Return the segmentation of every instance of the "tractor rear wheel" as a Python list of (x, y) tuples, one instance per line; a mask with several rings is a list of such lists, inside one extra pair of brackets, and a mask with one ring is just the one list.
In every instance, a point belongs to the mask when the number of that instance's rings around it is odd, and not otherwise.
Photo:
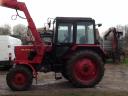
[(14, 68), (10, 69), (10, 71), (8, 73), (6, 78), (7, 84), (12, 90), (17, 91), (23, 91), (27, 90), (31, 87), (33, 79), (33, 75), (31, 71), (31, 70), (24, 66), (20, 65), (19, 65)]
[(104, 65), (102, 60), (100, 56), (94, 52), (92, 51), (81, 51), (77, 53), (69, 60), (67, 67), (67, 72), (69, 79), (73, 85), (75, 85), (77, 87), (87, 87), (85, 88), (93, 87), (100, 82), (104, 74)]

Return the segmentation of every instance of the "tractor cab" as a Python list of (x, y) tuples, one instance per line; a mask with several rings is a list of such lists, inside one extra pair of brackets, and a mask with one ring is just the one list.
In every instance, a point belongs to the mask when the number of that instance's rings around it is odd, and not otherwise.
[(56, 25), (55, 42), (58, 44), (95, 44), (95, 21), (93, 19), (89, 18), (75, 18), (57, 17), (56, 20)]
[[(56, 45), (56, 44), (59, 45), (66, 45), (64, 44), (68, 45), (79, 44), (77, 45), (82, 44), (96, 44), (96, 36), (95, 23), (94, 19), (90, 18), (80, 18), (76, 17), (78, 18), (72, 17), (56, 17), (54, 21), (53, 31), (50, 32), (52, 33), (48, 32), (50, 31), (44, 32), (41, 34), (42, 38), (44, 37), (49, 37), (47, 38), (54, 37), (50, 39), (53, 39), (48, 41), (52, 41), (52, 43)], [(45, 39), (44, 41), (46, 41)], [(46, 35), (47, 33), (47, 36)]]

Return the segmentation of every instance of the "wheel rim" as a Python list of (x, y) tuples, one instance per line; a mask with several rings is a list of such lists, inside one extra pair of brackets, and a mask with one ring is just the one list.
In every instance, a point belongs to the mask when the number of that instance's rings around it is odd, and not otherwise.
[(75, 62), (75, 63), (73, 72), (75, 77), (77, 80), (86, 84), (87, 84), (95, 80), (97, 76), (98, 70), (98, 69), (95, 62), (94, 62), (90, 59), (82, 59)]
[(12, 84), (15, 86), (20, 87), (25, 86), (27, 81), (27, 77), (25, 73), (21, 72), (17, 72), (14, 76), (12, 80)]

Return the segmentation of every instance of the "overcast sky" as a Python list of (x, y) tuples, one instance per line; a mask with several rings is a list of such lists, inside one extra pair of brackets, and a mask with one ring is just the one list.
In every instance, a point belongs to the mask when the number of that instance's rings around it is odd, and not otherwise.
[[(128, 24), (128, 0), (17, 0), (25, 2), (34, 21), (35, 22), (37, 27), (42, 27), (46, 21), (48, 17), (64, 16), (77, 17), (91, 17), (95, 19), (96, 21), (96, 23), (101, 23), (104, 25), (100, 28), (105, 31), (108, 27), (115, 26), (119, 24), (126, 25), (124, 24)], [(0, 7), (0, 13), (1, 11), (0, 20), (0, 25), (6, 24), (15, 25), (19, 23), (26, 24), (25, 20), (18, 19), (14, 21), (15, 20), (11, 20), (11, 16), (15, 14), (15, 10), (10, 9), (2, 7)]]

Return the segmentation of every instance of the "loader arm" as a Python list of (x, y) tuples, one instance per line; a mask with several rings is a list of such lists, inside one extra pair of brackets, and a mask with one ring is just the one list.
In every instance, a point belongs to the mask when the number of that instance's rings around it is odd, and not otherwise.
[(34, 22), (33, 21), (33, 20), (30, 15), (25, 3), (23, 2), (19, 2), (16, 0), (0, 0), (0, 2), (1, 6), (10, 8), (18, 10), (23, 11), (26, 17), (28, 23), (28, 27), (29, 27), (35, 40), (34, 45), (36, 50), (39, 55), (43, 55), (44, 54), (45, 46), (45, 45), (40, 36), (39, 31), (38, 33)]

